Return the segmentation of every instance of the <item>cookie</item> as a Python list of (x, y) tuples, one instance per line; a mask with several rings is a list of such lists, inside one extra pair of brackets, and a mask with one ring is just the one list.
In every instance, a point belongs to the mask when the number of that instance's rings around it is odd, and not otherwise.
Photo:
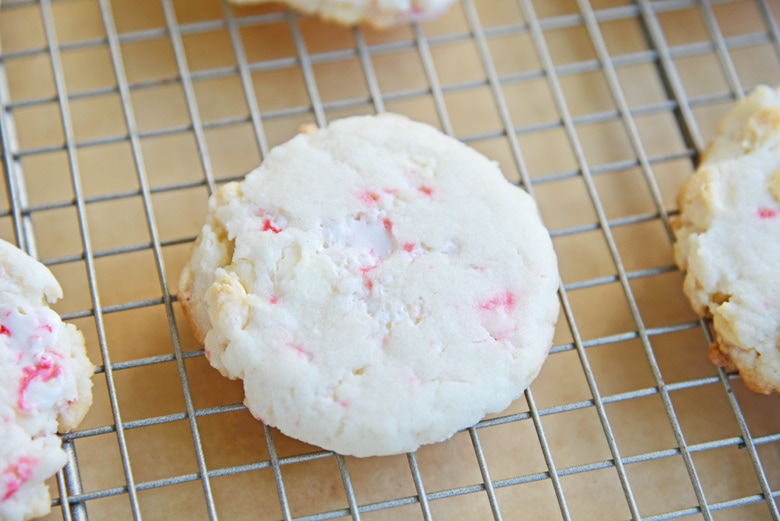
[(345, 25), (350, 25), (365, 22), (377, 28), (385, 28), (405, 22), (420, 22), (430, 20), (443, 15), (456, 0), (230, 0), (236, 4), (254, 4), (281, 1), (288, 6), (307, 14), (315, 14), (325, 19)]
[(440, 441), (479, 421), (486, 413), (501, 411), (520, 395), (538, 373), (549, 349), (559, 308), (557, 263), (550, 239), (530, 195), (506, 181), (497, 165), (467, 146), (429, 126), (394, 114), (340, 119), (321, 131), (311, 130), (272, 150), (262, 165), (239, 183), (224, 184), (210, 199), (207, 219), (180, 279), (179, 300), (211, 364), (225, 376), (243, 379), (246, 405), (257, 418), (295, 438), (343, 454), (359, 456), (387, 455), (413, 451), (422, 444)]
[(732, 109), (719, 124), (716, 135), (697, 170), (681, 191), (679, 199), (680, 214), (672, 224), (676, 235), (675, 254), (678, 265), (685, 271), (684, 291), (698, 315), (711, 318), (714, 341), (709, 352), (712, 362), (731, 370), (738, 370), (747, 386), (758, 393), (780, 392), (780, 245), (780, 92), (762, 85)]
[(74, 429), (86, 413), (92, 401), (91, 376), (95, 369), (86, 356), (83, 336), (73, 325), (63, 323), (61, 318), (47, 306), (62, 296), (62, 291), (57, 281), (46, 267), (7, 242), (0, 240), (0, 441), (0, 519), (5, 521), (29, 519), (44, 515), (50, 511), (50, 496), (45, 481), (63, 467), (67, 460), (56, 432)]

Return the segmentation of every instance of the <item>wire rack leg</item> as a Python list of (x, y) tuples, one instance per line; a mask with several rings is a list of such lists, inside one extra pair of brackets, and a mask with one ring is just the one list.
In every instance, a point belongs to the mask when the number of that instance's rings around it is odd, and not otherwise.
[(87, 510), (84, 503), (76, 503), (70, 504), (68, 500), (68, 495), (78, 495), (83, 492), (82, 488), (77, 456), (73, 441), (64, 441), (63, 448), (68, 457), (68, 464), (62, 469), (63, 482), (59, 484), (61, 495), (61, 504), (64, 520), (85, 521), (88, 519)]
[(407, 458), (414, 482), (424, 521), (432, 521), (432, 516), (427, 494), (424, 487), (422, 478), (417, 461), (416, 457), (414, 453), (408, 453)]

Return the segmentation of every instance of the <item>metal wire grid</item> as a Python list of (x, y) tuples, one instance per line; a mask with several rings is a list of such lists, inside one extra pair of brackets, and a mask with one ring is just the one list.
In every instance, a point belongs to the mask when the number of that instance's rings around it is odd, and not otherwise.
[[(76, 208), (83, 254), (43, 260), (51, 266), (79, 260), (86, 262), (91, 308), (65, 315), (65, 319), (94, 318), (102, 360), (98, 372), (105, 377), (114, 424), (62, 435), (70, 463), (58, 476), (59, 498), (53, 501), (64, 519), (86, 519), (90, 500), (128, 494), (133, 519), (141, 519), (138, 492), (189, 482), (200, 482), (209, 519), (218, 519), (211, 483), (214, 478), (263, 469), (273, 471), (282, 519), (293, 519), (283, 477), (284, 466), (334, 457), (327, 451), (280, 457), (270, 428), (263, 426), (269, 459), (255, 463), (216, 469), (207, 467), (197, 419), (245, 409), (239, 404), (197, 409), (193, 403), (185, 360), (202, 356), (203, 352), (182, 350), (174, 314), (174, 299), (166, 273), (163, 248), (192, 241), (194, 236), (165, 241), (159, 237), (151, 195), (206, 185), (210, 194), (219, 182), (213, 170), (205, 130), (245, 122), (247, 118), (227, 118), (205, 124), (200, 117), (193, 81), (238, 73), (250, 113), (249, 119), (262, 157), (270, 149), (264, 125), (269, 120), (312, 112), (317, 125), (327, 124), (326, 112), (370, 103), (377, 112), (385, 111), (385, 103), (430, 94), (443, 132), (455, 135), (444, 95), (487, 84), (503, 125), (501, 132), (457, 137), (468, 142), (535, 133), (562, 127), (575, 154), (577, 169), (531, 179), (517, 139), (507, 139), (523, 185), (533, 195), (536, 186), (574, 177), (582, 178), (597, 218), (592, 224), (552, 231), (555, 238), (599, 230), (617, 270), (615, 274), (560, 286), (560, 299), (573, 342), (554, 346), (552, 354), (576, 351), (593, 399), (540, 409), (531, 389), (525, 393), (528, 411), (484, 420), (468, 431), (483, 483), (433, 492), (426, 489), (415, 453), (406, 455), (417, 495), (362, 505), (356, 496), (346, 458), (335, 455), (347, 500), (347, 508), (316, 513), (299, 519), (359, 518), (367, 513), (417, 504), (424, 519), (433, 519), (431, 502), (469, 494), (486, 494), (494, 519), (518, 518), (519, 513), (503, 511), (496, 492), (502, 488), (550, 479), (562, 519), (573, 519), (561, 478), (612, 467), (616, 470), (631, 519), (673, 519), (691, 516), (715, 519), (718, 512), (758, 503), (765, 505), (768, 518), (780, 519), (776, 500), (780, 491), (773, 490), (757, 446), (780, 441), (780, 432), (753, 438), (730, 380), (738, 377), (719, 370), (716, 376), (666, 384), (650, 341), (653, 336), (694, 328), (710, 335), (699, 321), (651, 328), (645, 325), (629, 281), (675, 270), (673, 265), (631, 272), (625, 268), (612, 231), (622, 226), (661, 220), (670, 240), (669, 217), (653, 171), (654, 164), (687, 157), (695, 163), (704, 144), (693, 108), (744, 97), (745, 91), (729, 51), (769, 42), (780, 56), (780, 35), (769, 0), (755, 0), (766, 26), (757, 32), (725, 39), (712, 8), (730, 1), (674, 0), (653, 2), (642, 0), (623, 6), (595, 10), (588, 0), (577, 0), (579, 13), (540, 19), (531, 0), (517, 0), (527, 23), (502, 27), (483, 28), (473, 0), (464, 0), (463, 7), (469, 27), (468, 33), (428, 37), (423, 26), (413, 25), (413, 40), (368, 46), (361, 30), (353, 29), (355, 49), (309, 54), (296, 15), (284, 12), (237, 17), (229, 5), (222, 3), (224, 19), (180, 25), (171, 0), (161, 0), (166, 26), (132, 33), (118, 34), (110, 1), (98, 0), (106, 37), (59, 44), (51, 5), (72, 0), (24, 0), (3, 5), (4, 11), (38, 4), (47, 42), (45, 47), (0, 54), (0, 129), (9, 201), (8, 213), (18, 245), (35, 255), (37, 248), (32, 216), (37, 212), (66, 207)], [(164, 82), (128, 83), (119, 45), (163, 37), (170, 39), (191, 125), (147, 132), (138, 131), (130, 94)], [(126, 439), (127, 430), (187, 420), (197, 461), (197, 472), (151, 481), (136, 481)], [(175, 361), (184, 396), (184, 412), (124, 422), (113, 376), (118, 371)], [(172, 339), (173, 353), (112, 364), (103, 318), (113, 312), (163, 305)], [(678, 447), (628, 457), (622, 456), (605, 405), (659, 395)], [(687, 443), (669, 393), (716, 383), (722, 384), (739, 428), (739, 436), (698, 444)], [(685, 508), (649, 516), (641, 513), (626, 469), (632, 464), (681, 455), (697, 502)], [(612, 458), (592, 463), (562, 468), (556, 465), (541, 417), (594, 407)], [(482, 429), (525, 420), (532, 421), (547, 467), (546, 471), (493, 481), (479, 435)], [(162, 293), (160, 298), (103, 306), (96, 276), (95, 259), (151, 249)], [(143, 138), (192, 131), (205, 177), (200, 182), (153, 188), (149, 185), (141, 144)], [(151, 242), (112, 250), (95, 250), (91, 244), (86, 211), (87, 205), (141, 195)], [(140, 190), (87, 198), (82, 187), (77, 149), (127, 140), (130, 144)], [(747, 451), (760, 489), (759, 493), (721, 502), (709, 502), (692, 456), (697, 453), (734, 445)], [(571, 291), (618, 282), (627, 300), (635, 331), (584, 341), (569, 299)], [(588, 359), (589, 348), (638, 338), (650, 364), (655, 386), (604, 396)], [(655, 212), (609, 220), (594, 182), (594, 175), (638, 166), (652, 195)], [(67, 154), (74, 199), (36, 206), (28, 204), (22, 158), (63, 149)], [(112, 432), (116, 434), (126, 486), (83, 491), (74, 441)], [(78, 141), (74, 132), (69, 102), (119, 92), (127, 134)], [(250, 74), (287, 66), (300, 66), (311, 105), (261, 113)], [(67, 91), (60, 52), (107, 45), (118, 86), (75, 93)], [(502, 84), (545, 78), (553, 95), (560, 121), (520, 127), (513, 123)], [(599, 166), (590, 166), (575, 128), (582, 124), (619, 120), (627, 131), (636, 159)], [(53, 98), (12, 100), (6, 81), (6, 63), (42, 52), (50, 57), (56, 93)], [(370, 97), (322, 103), (315, 78), (313, 64), (358, 57)], [(389, 93), (381, 92), (371, 57), (405, 48), (418, 51), (429, 88)], [(21, 149), (15, 132), (15, 110), (56, 101), (64, 136), (64, 145)], [(485, 74), (485, 81), (441, 85), (430, 49), (438, 45), (474, 39)], [(574, 117), (568, 107), (560, 78), (590, 71), (603, 71), (617, 110)], [(694, 98), (687, 96), (674, 59), (714, 50), (729, 84), (729, 93)], [(238, 29), (280, 22), (289, 24), (298, 57), (249, 64)], [(227, 28), (238, 67), (190, 72), (182, 36)], [(542, 69), (503, 78), (496, 71), (487, 39), (517, 33), (531, 35)], [(688, 148), (683, 153), (651, 157), (646, 151), (636, 123), (637, 116), (672, 110)], [(639, 63), (654, 63), (669, 95), (668, 102), (631, 108), (615, 69)], [(558, 66), (553, 61), (544, 32), (584, 25), (599, 59)], [(667, 42), (658, 15), (692, 7), (701, 11), (712, 41), (671, 47)], [(613, 57), (608, 50), (599, 24), (622, 19), (640, 20), (651, 50)]]

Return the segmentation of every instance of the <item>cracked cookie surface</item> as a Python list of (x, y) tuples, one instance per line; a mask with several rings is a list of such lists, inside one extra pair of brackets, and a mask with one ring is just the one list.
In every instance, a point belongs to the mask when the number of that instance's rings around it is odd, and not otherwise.
[(680, 195), (680, 216), (672, 223), (676, 235), (675, 254), (679, 266), (686, 271), (684, 290), (694, 309), (699, 315), (712, 318), (714, 340), (709, 353), (713, 363), (739, 372), (748, 387), (757, 392), (768, 393), (780, 391), (780, 240), (780, 91), (761, 86), (734, 107), (720, 123), (715, 137), (696, 172), (683, 188)]
[(179, 299), (211, 364), (226, 376), (243, 380), (248, 409), (258, 418), (295, 438), (344, 454), (367, 456), (411, 452), (422, 444), (440, 441), (480, 420), (486, 413), (501, 411), (522, 393), (539, 371), (549, 349), (558, 312), (558, 271), (551, 241), (530, 195), (506, 181), (496, 164), (470, 148), (430, 127), (395, 114), (340, 119), (325, 129), (307, 132), (272, 150), (260, 168), (248, 174), (243, 182), (224, 185), (210, 199), (207, 219), (180, 280)]

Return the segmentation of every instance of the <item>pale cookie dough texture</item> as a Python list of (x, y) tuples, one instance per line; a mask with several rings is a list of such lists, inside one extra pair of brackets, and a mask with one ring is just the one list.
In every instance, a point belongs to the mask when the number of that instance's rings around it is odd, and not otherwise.
[(415, 21), (420, 22), (434, 19), (444, 14), (456, 0), (230, 0), (236, 4), (252, 4), (274, 2), (279, 2), (305, 13), (318, 15), (324, 19), (337, 22), (344, 25), (350, 25), (365, 22), (377, 28), (387, 28), (402, 23)]
[(702, 316), (711, 317), (715, 340), (710, 349), (710, 358), (715, 364), (739, 371), (746, 385), (758, 393), (780, 392), (780, 92), (761, 86), (732, 109), (720, 123), (715, 137), (700, 166), (680, 194), (680, 216), (673, 224), (677, 238), (675, 253), (679, 266), (686, 271), (684, 290), (696, 312)]
[(549, 350), (559, 306), (557, 265), (551, 242), (529, 194), (507, 182), (496, 165), (472, 149), (428, 126), (394, 114), (343, 119), (322, 130), (301, 134), (271, 151), (261, 167), (250, 173), (243, 182), (224, 185), (210, 198), (208, 217), (181, 278), (179, 298), (212, 365), (228, 377), (243, 379), (247, 406), (256, 417), (295, 438), (347, 455), (365, 456), (403, 453), (446, 438), (480, 420), (486, 413), (504, 410), (535, 378)]
[(24, 520), (44, 515), (50, 511), (50, 495), (45, 481), (56, 473), (67, 461), (56, 432), (75, 429), (92, 403), (91, 378), (94, 368), (86, 356), (83, 336), (73, 325), (65, 324), (48, 305), (63, 296), (57, 281), (46, 267), (7, 242), (0, 240), (0, 521)]

